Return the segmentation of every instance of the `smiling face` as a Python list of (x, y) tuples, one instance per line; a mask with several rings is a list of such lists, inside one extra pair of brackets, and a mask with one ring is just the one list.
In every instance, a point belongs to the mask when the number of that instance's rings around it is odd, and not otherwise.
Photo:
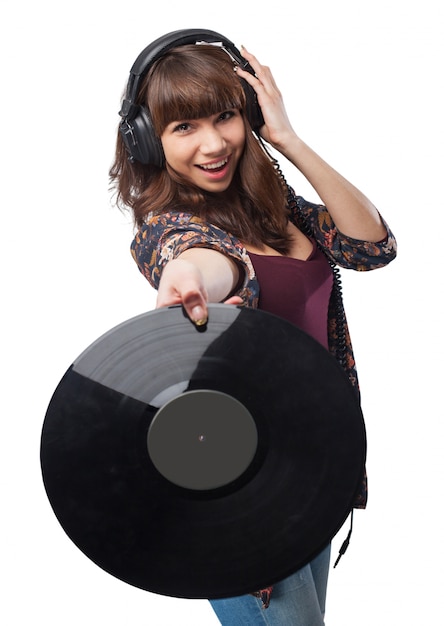
[(230, 57), (217, 47), (205, 45), (185, 45), (169, 51), (154, 63), (146, 78), (146, 104), (155, 130), (162, 143), (166, 162), (171, 174), (182, 182), (189, 182), (203, 190), (218, 193), (227, 190), (231, 183), (243, 152), (246, 139), (246, 124), (242, 112), (245, 106), (245, 94)]
[(195, 119), (175, 121), (168, 124), (161, 136), (166, 161), (170, 167), (184, 179), (206, 191), (217, 193), (227, 190), (232, 181), (245, 145), (245, 125), (239, 109), (230, 109), (210, 116)]

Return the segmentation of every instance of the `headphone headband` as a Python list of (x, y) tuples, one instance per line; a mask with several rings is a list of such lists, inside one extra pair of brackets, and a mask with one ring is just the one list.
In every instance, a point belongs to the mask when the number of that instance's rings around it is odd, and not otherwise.
[[(231, 41), (215, 31), (203, 29), (184, 29), (171, 32), (158, 38), (146, 47), (137, 57), (130, 71), (126, 92), (119, 114), (122, 118), (119, 129), (132, 161), (136, 160), (142, 163), (162, 166), (164, 162), (163, 149), (152, 127), (150, 116), (146, 107), (136, 104), (140, 86), (153, 63), (163, 56), (170, 49), (190, 44), (207, 44), (220, 46), (232, 59), (241, 68), (254, 74), (254, 70)], [(255, 92), (246, 82), (242, 81), (247, 100), (247, 108), (246, 113), (253, 130), (257, 131), (264, 123)]]
[(214, 31), (198, 29), (188, 29), (184, 30), (179, 30), (169, 33), (158, 38), (144, 49), (139, 55), (135, 61), (131, 69), (131, 74), (136, 75), (143, 75), (151, 64), (172, 48), (190, 44), (195, 44), (197, 45), (205, 43), (212, 44), (219, 43), (226, 48), (233, 51), (237, 61), (240, 65), (244, 65), (248, 63), (241, 55), (234, 44), (224, 36)]

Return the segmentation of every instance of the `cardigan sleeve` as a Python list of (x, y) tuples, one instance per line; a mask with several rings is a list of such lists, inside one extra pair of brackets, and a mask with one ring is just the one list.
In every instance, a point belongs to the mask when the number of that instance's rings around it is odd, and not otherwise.
[(385, 266), (395, 258), (397, 253), (397, 244), (394, 236), (386, 222), (381, 218), (387, 231), (386, 238), (378, 242), (369, 242), (352, 238), (341, 233), (336, 227), (325, 206), (311, 203), (297, 195), (294, 218), (296, 223), (303, 227), (304, 221), (313, 235), (328, 257), (335, 263), (342, 267), (359, 271), (367, 271)]
[(199, 247), (215, 250), (232, 258), (239, 266), (243, 277), (243, 281), (237, 293), (251, 304), (256, 297), (256, 287), (257, 283), (253, 266), (245, 249), (237, 238), (191, 214), (178, 212), (171, 212), (149, 217), (137, 232), (131, 244), (131, 253), (139, 269), (153, 288), (158, 289), (163, 269), (170, 260), (175, 259), (187, 249)]

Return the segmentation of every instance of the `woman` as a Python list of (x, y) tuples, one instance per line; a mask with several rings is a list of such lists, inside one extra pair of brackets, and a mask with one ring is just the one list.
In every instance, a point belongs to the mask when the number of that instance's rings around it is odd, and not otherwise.
[[(133, 131), (119, 133), (115, 162), (109, 175), (117, 190), (119, 205), (132, 208), (137, 229), (131, 252), (141, 272), (158, 291), (157, 307), (181, 304), (196, 326), (208, 321), (208, 301), (257, 307), (285, 318), (312, 335), (341, 362), (358, 394), (358, 383), (349, 335), (341, 300), (336, 265), (358, 270), (369, 270), (386, 265), (396, 256), (396, 240), (374, 206), (363, 194), (324, 161), (297, 135), (287, 116), (282, 97), (269, 68), (259, 63), (256, 57), (243, 48), (241, 65), (218, 46), (189, 44), (171, 48), (152, 63), (138, 90), (137, 104), (146, 111), (160, 147), (161, 158), (153, 165), (128, 154), (128, 137)], [(240, 597), (210, 601), (216, 614), (223, 625), (290, 624), (297, 626), (323, 625), (330, 552), (328, 547), (303, 569), (271, 588)], [(322, 200), (322, 206), (307, 202), (288, 187), (278, 167), (265, 148), (263, 139), (290, 161), (306, 177)], [(246, 111), (250, 92), (255, 94), (264, 122), (254, 134)], [(364, 508), (366, 503), (365, 479), (355, 507)]]

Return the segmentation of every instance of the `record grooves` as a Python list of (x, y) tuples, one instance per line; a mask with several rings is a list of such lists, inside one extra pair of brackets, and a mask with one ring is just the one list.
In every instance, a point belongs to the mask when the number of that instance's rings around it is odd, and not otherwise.
[(198, 332), (177, 306), (153, 311), (127, 321), (106, 333), (84, 351), (67, 371), (53, 394), (44, 420), (41, 443), (41, 462), (45, 487), (56, 516), (68, 536), (96, 565), (127, 583), (159, 594), (192, 598), (219, 598), (247, 593), (276, 582), (303, 566), (331, 540), (347, 518), (362, 476), (365, 459), (365, 428), (356, 395), (345, 375), (331, 355), (311, 337), (277, 317), (251, 309), (212, 304), (206, 332)]

